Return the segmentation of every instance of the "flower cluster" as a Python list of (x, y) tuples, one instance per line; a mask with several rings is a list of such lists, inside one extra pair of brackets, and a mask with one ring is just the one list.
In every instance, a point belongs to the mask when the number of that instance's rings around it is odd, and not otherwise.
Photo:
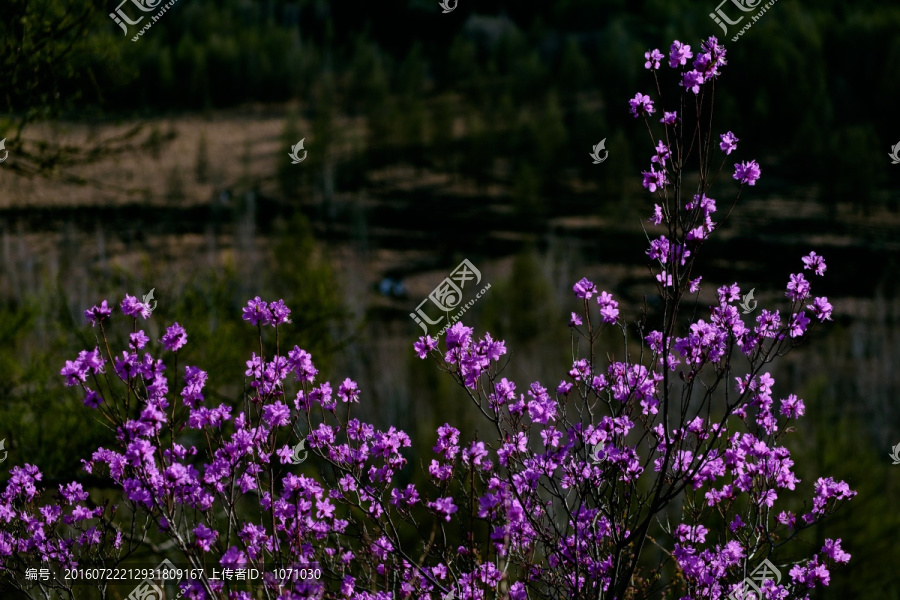
[[(714, 35), (701, 44), (701, 51), (695, 58), (690, 46), (677, 40), (672, 43), (669, 53), (669, 66), (680, 71), (680, 86), (696, 95), (700, 93), (702, 87), (716, 79), (721, 74), (719, 69), (727, 64), (725, 59), (726, 51)], [(665, 162), (671, 158), (671, 148), (660, 139), (657, 143), (656, 155), (651, 158), (651, 166), (649, 171), (642, 171), (644, 187), (651, 193), (663, 192), (672, 181), (670, 169)], [(760, 177), (761, 171), (757, 161), (746, 161), (734, 164), (735, 170), (733, 178), (741, 183), (753, 186)], [(649, 95), (638, 93), (629, 102), (629, 110), (634, 117), (646, 117), (655, 112), (655, 104)], [(720, 135), (720, 149), (729, 156), (737, 147), (738, 138), (731, 131)], [(664, 55), (657, 49), (645, 51), (645, 68), (657, 72)], [(664, 111), (664, 115), (660, 122), (667, 126), (675, 125), (678, 120), (677, 111)], [(651, 221), (658, 225), (662, 220), (661, 206)], [(669, 285), (668, 276), (661, 279), (662, 285)], [(693, 69), (688, 70), (688, 64), (691, 58)], [(680, 157), (676, 157), (675, 163), (683, 162)]]
[[(256, 297), (243, 308), (243, 319), (257, 328), (258, 343), (246, 364), (247, 390), (242, 398), (217, 402), (206, 388), (210, 375), (198, 366), (178, 368), (177, 353), (189, 342), (185, 327), (173, 322), (156, 345), (136, 322), (150, 317), (149, 306), (128, 295), (119, 306), (131, 323), (126, 349), (113, 355), (106, 332), (113, 313), (106, 301), (84, 312), (92, 326), (100, 325), (103, 343), (67, 362), (59, 373), (113, 429), (116, 441), (82, 461), (85, 472), (109, 478), (123, 494), (126, 518), (92, 505), (78, 482), (61, 485), (54, 500), (48, 499), (35, 465), (14, 466), (0, 498), (0, 567), (25, 586), (24, 566), (30, 561), (70, 567), (91, 560), (114, 565), (144, 540), (133, 531), (163, 538), (191, 564), (233, 568), (313, 566), (328, 574), (321, 580), (262, 580), (263, 593), (272, 598), (436, 599), (453, 593), (464, 599), (554, 597), (627, 597), (648, 595), (645, 542), (664, 543), (677, 577), (662, 584), (681, 598), (719, 600), (741, 591), (746, 566), (766, 557), (782, 561), (781, 544), (819, 522), (856, 494), (845, 483), (821, 476), (806, 490), (780, 434), (807, 410), (794, 393), (780, 399), (766, 365), (805, 338), (813, 325), (829, 320), (833, 309), (826, 297), (815, 297), (803, 272), (789, 275), (783, 309), (762, 310), (753, 323), (736, 309), (742, 293), (737, 283), (719, 286), (716, 303), (707, 309), (678, 310), (703, 279), (693, 271), (698, 249), (715, 230), (716, 200), (708, 196), (707, 156), (702, 152), (699, 188), (688, 195), (681, 189), (683, 157), (673, 155), (683, 144), (677, 113), (665, 112), (666, 138), (657, 140), (644, 186), (661, 194), (649, 220), (666, 232), (651, 240), (647, 252), (664, 310), (648, 313), (637, 331), (631, 331), (613, 294), (584, 277), (572, 286), (580, 312), (571, 312), (572, 364), (556, 386), (534, 381), (520, 388), (504, 373), (506, 344), (457, 321), (444, 338), (419, 337), (412, 350), (450, 374), (482, 419), (481, 437), (443, 423), (420, 478), (409, 475), (411, 438), (392, 425), (382, 430), (349, 414), (364, 397), (355, 381), (323, 382), (310, 354), (297, 346), (281, 355), (277, 327), (290, 322), (288, 306)], [(819, 553), (792, 565), (788, 580), (763, 585), (767, 598), (801, 597), (830, 582), (830, 567), (850, 561), (839, 540), (827, 539)], [(698, 93), (725, 65), (725, 50), (711, 37), (695, 58), (690, 46), (674, 41), (668, 55), (669, 66), (680, 71), (683, 94)], [(250, 600), (226, 581), (203, 577), (181, 583), (187, 598)], [(639, 93), (630, 102), (632, 114), (645, 118), (656, 111), (652, 99)], [(760, 173), (753, 161), (739, 163), (734, 178), (753, 186)], [(803, 261), (804, 269), (822, 277), (826, 260), (812, 251)], [(601, 342), (621, 333), (624, 352), (601, 351)], [(656, 72), (665, 56), (656, 49), (645, 54), (646, 68)], [(739, 140), (730, 132), (720, 135), (720, 149), (729, 156)], [(797, 516), (785, 506), (798, 495), (810, 509)], [(274, 353), (267, 355), (264, 325), (276, 328)], [(682, 512), (673, 527), (661, 524), (658, 516)], [(299, 467), (294, 460), (300, 451), (312, 456)]]

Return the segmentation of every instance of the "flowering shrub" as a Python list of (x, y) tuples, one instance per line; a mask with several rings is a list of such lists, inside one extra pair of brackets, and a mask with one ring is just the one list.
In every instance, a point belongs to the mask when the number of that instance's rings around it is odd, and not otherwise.
[[(829, 565), (850, 560), (838, 538), (805, 561), (785, 565), (783, 546), (856, 494), (845, 483), (819, 477), (807, 508), (796, 513), (790, 498), (805, 498), (782, 437), (806, 409), (795, 394), (778, 397), (767, 365), (802, 341), (814, 325), (829, 320), (832, 308), (825, 297), (815, 297), (803, 271), (790, 275), (784, 306), (745, 320), (735, 305), (742, 295), (737, 283), (719, 287), (716, 304), (693, 322), (683, 318), (703, 279), (693, 268), (700, 248), (716, 229), (717, 202), (706, 195), (716, 174), (708, 169), (713, 152), (736, 153), (739, 140), (731, 131), (719, 135), (719, 149), (711, 148), (713, 133), (702, 126), (726, 50), (710, 37), (695, 58), (689, 45), (673, 42), (668, 61), (683, 88), (677, 103), (664, 111), (658, 135), (648, 119), (664, 100), (657, 72), (665, 56), (657, 49), (644, 54), (660, 97), (638, 93), (630, 102), (631, 114), (645, 121), (654, 151), (642, 183), (657, 198), (649, 221), (656, 229), (646, 252), (661, 300), (659, 311), (627, 326), (614, 297), (584, 277), (572, 287), (581, 309), (569, 318), (578, 355), (555, 389), (534, 381), (523, 391), (498, 372), (506, 343), (457, 322), (443, 341), (426, 335), (413, 344), (418, 357), (433, 359), (452, 376), (491, 429), (486, 439), (466, 439), (449, 423), (439, 427), (425, 486), (399, 483), (411, 438), (392, 426), (383, 432), (349, 415), (363, 396), (355, 381), (319, 382), (312, 357), (298, 346), (283, 352), (280, 335), (292, 312), (282, 301), (249, 300), (242, 317), (258, 331), (259, 346), (247, 362), (245, 394), (239, 403), (215, 405), (203, 394), (208, 374), (196, 365), (178, 365), (178, 353), (190, 340), (185, 328), (174, 322), (155, 346), (138, 324), (151, 317), (150, 307), (129, 295), (119, 305), (132, 326), (127, 349), (113, 354), (106, 334), (113, 315), (107, 300), (85, 312), (101, 342), (61, 368), (68, 385), (82, 388), (85, 404), (117, 433), (114, 448), (100, 448), (82, 463), (86, 471), (107, 476), (122, 490), (121, 506), (89, 507), (88, 495), (77, 481), (60, 487), (55, 498), (39, 487), (41, 475), (36, 466), (15, 467), (0, 500), (0, 565), (18, 588), (48, 597), (53, 590), (71, 595), (71, 586), (58, 579), (37, 589), (23, 577), (25, 567), (39, 563), (62, 567), (118, 564), (152, 535), (165, 537), (182, 562), (200, 573), (180, 584), (186, 598), (445, 598), (631, 598), (641, 594), (686, 599), (740, 597), (743, 579), (765, 558), (787, 571), (788, 577), (762, 585), (765, 598), (807, 598), (814, 587), (829, 584)], [(266, 574), (252, 593), (208, 576), (212, 567), (252, 567)], [(607, 359), (598, 342), (607, 328), (617, 328), (626, 344), (621, 360)], [(307, 443), (316, 475), (292, 473), (293, 445)], [(755, 160), (734, 164), (734, 180), (753, 186), (762, 173)], [(647, 562), (650, 541), (671, 557), (672, 575), (661, 582), (661, 568)], [(322, 578), (298, 580), (276, 576), (279, 568), (319, 568)], [(823, 277), (826, 262), (814, 252), (803, 258), (803, 269)], [(691, 164), (700, 173), (696, 189), (684, 189)], [(626, 345), (633, 331), (643, 344)]]

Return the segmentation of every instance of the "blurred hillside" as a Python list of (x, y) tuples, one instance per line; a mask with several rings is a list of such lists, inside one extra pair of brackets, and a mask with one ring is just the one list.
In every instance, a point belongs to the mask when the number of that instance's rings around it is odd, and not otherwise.
[(193, 0), (176, 4), (136, 43), (122, 33), (98, 2), (88, 3), (85, 34), (66, 61), (51, 62), (53, 47), (36, 46), (31, 55), (11, 51), (18, 32), (11, 19), (21, 12), (62, 13), (61, 0), (12, 0), (0, 9), (0, 34), (7, 43), (4, 68), (14, 81), (35, 70), (45, 75), (35, 89), (10, 89), (0, 103), (14, 122), (35, 111), (93, 123), (190, 111), (207, 111), (253, 103), (298, 103), (300, 117), (315, 122), (311, 141), (319, 145), (319, 157), (340, 133), (334, 123), (342, 116), (362, 118), (369, 143), (354, 163), (335, 166), (342, 187), (360, 184), (360, 170), (399, 161), (420, 167), (437, 166), (472, 177), (483, 185), (516, 176), (520, 200), (530, 211), (543, 209), (541, 197), (559, 191), (564, 181), (588, 176), (592, 165), (584, 159), (585, 150), (604, 137), (617, 163), (603, 190), (614, 195), (646, 160), (642, 125), (628, 116), (626, 100), (637, 91), (651, 92), (652, 81), (637, 57), (676, 38), (697, 46), (700, 39), (715, 34), (727, 44), (729, 65), (718, 82), (716, 122), (738, 134), (748, 155), (767, 155), (794, 181), (820, 182), (822, 201), (835, 202), (849, 195), (860, 208), (895, 199), (879, 192), (886, 186), (896, 189), (900, 174), (880, 168), (900, 129), (896, 103), (900, 95), (900, 7), (893, 3), (824, 1), (811, 4), (781, 0), (736, 42), (709, 18), (715, 6), (706, 0), (671, 3), (652, 1), (460, 2), (456, 10), (442, 15), (436, 1), (416, 0), (377, 3), (267, 0)]

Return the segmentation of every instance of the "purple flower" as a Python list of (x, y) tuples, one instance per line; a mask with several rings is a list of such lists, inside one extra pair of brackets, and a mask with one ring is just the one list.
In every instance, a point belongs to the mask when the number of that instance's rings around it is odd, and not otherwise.
[(783, 511), (777, 516), (777, 521), (782, 524), (791, 528), (795, 527), (796, 521), (796, 515), (790, 512)]
[(149, 340), (149, 339), (142, 329), (136, 332), (129, 335), (129, 347), (136, 350), (144, 348)]
[(672, 275), (665, 270), (655, 276), (655, 279), (664, 287), (669, 288), (673, 287), (673, 279)]
[(275, 451), (275, 453), (280, 459), (280, 464), (291, 464), (293, 461), (293, 451), (289, 446), (285, 445)]
[(665, 161), (670, 158), (670, 148), (659, 139), (656, 150), (656, 155), (650, 159), (652, 163), (658, 163), (663, 169)]
[(149, 304), (140, 302), (136, 297), (127, 294), (121, 303), (121, 308), (123, 313), (134, 318), (140, 317), (146, 320), (151, 314), (151, 310)]
[(360, 392), (357, 383), (348, 378), (346, 378), (339, 387), (337, 394), (338, 396), (343, 402), (348, 403), (352, 402), (359, 403)]
[(231, 546), (222, 557), (220, 563), (222, 567), (245, 568), (247, 564), (246, 556), (240, 549), (235, 546)]
[(166, 332), (160, 340), (166, 351), (177, 351), (187, 343), (187, 335), (185, 330), (177, 321), (167, 328)]
[(801, 311), (792, 315), (792, 319), (789, 326), (789, 333), (791, 337), (800, 337), (806, 330), (811, 320), (806, 316), (805, 311)]
[(439, 498), (433, 502), (429, 502), (428, 506), (440, 514), (444, 515), (445, 521), (450, 522), (450, 515), (454, 514), (459, 509), (453, 504), (453, 499), (449, 497)]
[(82, 502), (88, 498), (88, 493), (84, 491), (80, 483), (72, 482), (63, 487), (60, 483), (59, 488), (60, 494), (67, 503), (71, 505), (77, 502)]
[(816, 297), (813, 301), (813, 305), (806, 305), (820, 321), (831, 320), (832, 306), (828, 301), (826, 297)]
[(569, 325), (571, 327), (579, 326), (583, 324), (581, 317), (577, 313), (573, 312), (571, 314)]
[(597, 298), (597, 302), (601, 309), (600, 311), (603, 322), (611, 324), (616, 322), (619, 314), (618, 306), (618, 302), (613, 299), (612, 295), (603, 290)]
[(556, 418), (557, 403), (548, 395), (546, 389), (536, 383), (531, 386), (529, 394), (533, 399), (528, 402), (527, 407), (530, 417), (535, 423), (546, 424), (551, 420)]
[(85, 399), (83, 401), (84, 405), (90, 408), (97, 409), (103, 403), (103, 399), (95, 390), (88, 389), (86, 395)]
[(689, 281), (689, 291), (693, 294), (699, 292), (699, 285), (702, 279), (702, 276)]
[(293, 350), (289, 351), (288, 356), (288, 368), (297, 375), (298, 380), (310, 383), (314, 380), (319, 371), (314, 366), (310, 353), (295, 346)]
[(107, 300), (103, 300), (100, 306), (94, 306), (90, 309), (84, 311), (85, 318), (90, 321), (92, 325), (92, 327), (99, 323), (104, 319), (109, 317), (111, 314), (111, 310), (108, 306)]
[(692, 58), (693, 56), (690, 45), (686, 45), (677, 40), (675, 40), (670, 48), (669, 63), (671, 68), (676, 68), (680, 65), (685, 65), (688, 59)]
[(834, 561), (840, 563), (845, 563), (849, 562), (851, 555), (842, 550), (841, 545), (841, 540), (840, 538), (836, 540), (828, 539), (827, 538), (821, 551)]
[(802, 300), (809, 296), (810, 288), (810, 284), (805, 278), (802, 273), (790, 274), (790, 280), (787, 286), (786, 296), (793, 300), (793, 301)]
[(658, 204), (654, 204), (654, 215), (647, 221), (652, 223), (655, 225), (660, 225), (664, 218), (662, 207)]
[(207, 379), (207, 373), (197, 367), (189, 366), (185, 366), (185, 386), (181, 393), (185, 404), (191, 408), (195, 407), (204, 400), (202, 390)]
[(642, 172), (643, 177), (644, 177), (642, 185), (652, 193), (656, 192), (658, 188), (664, 187), (668, 182), (665, 171), (655, 171), (651, 165), (651, 170), (648, 172)]
[(595, 284), (586, 278), (582, 278), (573, 286), (573, 290), (578, 298), (583, 299), (590, 299), (593, 295), (597, 293), (597, 288)]
[(735, 164), (735, 173), (733, 176), (734, 179), (739, 181), (743, 184), (746, 183), (753, 186), (760, 177), (761, 173), (760, 167), (756, 161), (746, 161), (744, 162)]
[(781, 409), (780, 407), (781, 414), (789, 418), (796, 419), (805, 414), (805, 406), (803, 400), (798, 398), (795, 394), (791, 394), (785, 399), (781, 400)]
[(430, 336), (421, 336), (418, 341), (414, 343), (414, 349), (417, 355), (420, 359), (424, 359), (428, 353), (434, 350), (438, 345), (438, 340), (433, 338)]
[(664, 55), (657, 49), (653, 49), (655, 50), (645, 52), (644, 57), (648, 60), (645, 64), (645, 68), (649, 70), (658, 70), (660, 67), (660, 61), (664, 59)]
[(728, 155), (737, 148), (737, 143), (739, 139), (735, 137), (733, 133), (730, 131), (726, 133), (721, 135), (720, 149)]
[(679, 84), (690, 90), (695, 94), (699, 94), (700, 86), (704, 83), (704, 78), (703, 74), (695, 70), (691, 70), (683, 74), (682, 82)]
[(271, 324), (278, 325), (285, 323), (291, 323), (289, 316), (291, 311), (285, 304), (283, 300), (279, 299), (278, 301), (271, 303), (268, 307), (272, 315)]
[(674, 124), (678, 119), (677, 115), (677, 111), (670, 112), (664, 112), (664, 116), (660, 120), (661, 123), (668, 125)]
[(278, 401), (272, 404), (266, 405), (263, 408), (263, 419), (271, 428), (280, 427), (286, 425), (290, 422), (290, 408)]
[(75, 361), (66, 361), (65, 365), (61, 370), (59, 374), (65, 377), (67, 386), (73, 386), (86, 381), (88, 375), (95, 374), (104, 373), (104, 360), (97, 346), (92, 352), (82, 350)]
[(472, 328), (464, 326), (461, 322), (457, 322), (446, 332), (446, 341), (447, 349), (451, 350), (455, 348), (465, 347), (469, 344), (473, 330)]
[(711, 36), (709, 39), (701, 44), (701, 52), (694, 61), (694, 68), (704, 74), (705, 78), (709, 79), (717, 77), (720, 73), (718, 68), (727, 64), (725, 58), (726, 51), (723, 46), (719, 44), (716, 36)]
[(253, 300), (248, 301), (247, 306), (243, 308), (242, 319), (249, 322), (253, 325), (261, 324), (266, 325), (270, 324), (272, 317), (271, 313), (267, 308), (267, 303), (261, 300), (260, 296), (256, 296)]
[(653, 103), (649, 96), (637, 93), (633, 99), (629, 100), (630, 112), (636, 117), (652, 114), (655, 110)]
[(822, 256), (818, 255), (812, 250), (809, 255), (802, 258), (804, 265), (804, 269), (814, 269), (816, 275), (823, 276), (827, 267)]

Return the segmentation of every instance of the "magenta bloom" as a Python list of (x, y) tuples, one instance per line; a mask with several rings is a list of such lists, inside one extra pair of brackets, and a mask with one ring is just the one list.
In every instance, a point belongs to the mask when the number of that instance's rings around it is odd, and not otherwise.
[(360, 392), (357, 383), (348, 378), (346, 378), (339, 387), (337, 394), (340, 399), (345, 403), (354, 402), (358, 403)]
[(136, 332), (129, 335), (130, 342), (129, 345), (132, 349), (143, 349), (146, 345), (149, 339), (146, 335), (142, 329)]
[(647, 220), (655, 225), (660, 225), (664, 218), (664, 217), (661, 205), (655, 204), (654, 207), (654, 213), (652, 217)]
[(436, 501), (428, 503), (428, 506), (440, 514), (444, 515), (445, 521), (450, 522), (450, 515), (454, 514), (459, 509), (453, 504), (453, 498), (447, 497), (445, 498), (438, 498)]
[(798, 300), (803, 300), (809, 296), (810, 289), (810, 285), (801, 272), (796, 274), (791, 274), (787, 289), (786, 296), (795, 301)]
[(827, 297), (816, 297), (813, 301), (813, 305), (807, 305), (807, 308), (811, 310), (814, 316), (816, 316), (820, 321), (831, 320), (832, 309), (833, 309), (832, 305), (828, 302)]
[(730, 131), (721, 135), (720, 149), (726, 153), (726, 155), (730, 155), (730, 153), (736, 149), (739, 139), (735, 137), (733, 133)]
[(463, 347), (467, 346), (470, 340), (473, 332), (472, 328), (464, 326), (460, 321), (451, 327), (447, 332), (446, 337), (447, 350), (451, 350), (458, 347)]
[(597, 293), (597, 286), (586, 278), (582, 278), (573, 286), (573, 290), (578, 298), (583, 299), (590, 299), (593, 295)]
[(653, 103), (649, 96), (637, 93), (633, 99), (629, 100), (630, 112), (636, 117), (652, 114), (655, 110)]
[(695, 69), (703, 74), (706, 80), (716, 77), (720, 74), (718, 68), (727, 64), (725, 58), (726, 51), (723, 46), (719, 44), (716, 36), (712, 36), (700, 45), (702, 52), (698, 55), (693, 64)]
[(210, 552), (213, 543), (218, 536), (218, 532), (207, 527), (201, 522), (193, 531), (195, 536), (195, 543), (205, 552)]
[(134, 318), (140, 317), (146, 319), (150, 316), (151, 312), (149, 304), (140, 302), (136, 297), (127, 294), (121, 303), (121, 308), (123, 313)]
[(291, 323), (289, 316), (291, 311), (285, 304), (283, 300), (279, 298), (279, 300), (270, 304), (269, 309), (272, 314), (272, 324), (277, 325), (285, 323)]
[(812, 250), (809, 255), (802, 258), (804, 265), (804, 269), (814, 269), (815, 274), (822, 277), (827, 267), (822, 256), (818, 255)]
[(92, 327), (111, 315), (111, 310), (108, 306), (107, 300), (103, 300), (100, 306), (94, 306), (90, 309), (84, 311), (84, 314), (87, 320), (91, 322)]
[(414, 343), (414, 349), (417, 355), (420, 359), (424, 359), (427, 355), (430, 352), (436, 348), (438, 344), (438, 341), (430, 336), (421, 336), (418, 341)]
[(616, 322), (619, 314), (618, 306), (618, 302), (613, 299), (612, 295), (603, 290), (597, 298), (597, 302), (601, 309), (600, 311), (603, 322), (611, 324)]
[(651, 171), (647, 172), (642, 172), (643, 177), (643, 181), (642, 185), (652, 193), (656, 192), (658, 188), (664, 187), (668, 182), (666, 175), (664, 171), (655, 171), (651, 165)]
[(664, 116), (660, 120), (660, 122), (667, 125), (674, 124), (678, 119), (677, 115), (677, 111), (670, 112), (664, 112)]
[(841, 563), (845, 563), (849, 562), (851, 555), (842, 550), (841, 545), (841, 540), (840, 538), (836, 540), (826, 539), (825, 544), (822, 548), (822, 552), (826, 554), (830, 558), (836, 562)]
[(651, 157), (651, 162), (659, 164), (661, 168), (664, 168), (664, 162), (670, 158), (671, 154), (669, 147), (660, 140), (659, 139), (656, 149), (656, 155), (653, 157)]
[(780, 410), (782, 415), (784, 415), (790, 418), (796, 419), (804, 415), (805, 411), (805, 406), (803, 400), (798, 398), (795, 394), (790, 394), (787, 398), (782, 400)]
[(705, 82), (703, 74), (695, 70), (691, 70), (683, 74), (683, 78), (680, 84), (687, 89), (689, 89), (695, 94), (699, 94), (700, 86)]
[(760, 176), (761, 172), (759, 165), (756, 161), (746, 161), (744, 162), (735, 164), (735, 173), (733, 177), (734, 179), (739, 181), (743, 184), (746, 183), (753, 187)]
[(187, 343), (187, 335), (185, 330), (179, 323), (175, 322), (174, 324), (167, 328), (166, 332), (160, 340), (164, 347), (168, 351), (177, 351)]
[(677, 40), (675, 40), (670, 48), (669, 63), (671, 68), (676, 68), (680, 65), (682, 66), (686, 64), (687, 60), (693, 57), (690, 45), (686, 45)]
[(658, 70), (660, 67), (660, 62), (665, 56), (657, 49), (653, 49), (655, 50), (645, 52), (644, 56), (648, 60), (645, 64), (645, 68), (649, 70)]
[(242, 319), (249, 322), (253, 325), (257, 325), (261, 323), (265, 325), (271, 324), (272, 316), (270, 312), (267, 308), (267, 304), (258, 296), (248, 302), (247, 306), (243, 310)]

